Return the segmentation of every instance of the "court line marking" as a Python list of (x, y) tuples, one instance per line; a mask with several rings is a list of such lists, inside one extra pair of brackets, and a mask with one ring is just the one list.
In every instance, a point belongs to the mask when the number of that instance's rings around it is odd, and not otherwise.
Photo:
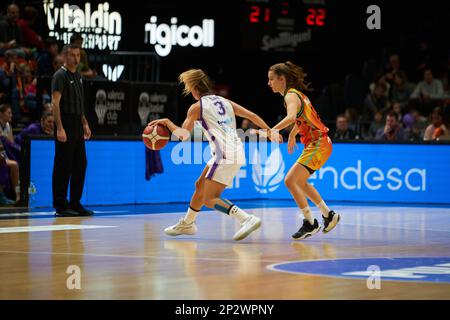
[[(35, 216), (39, 216), (54, 215), (56, 211), (52, 211), (44, 212), (46, 211), (43, 211), (39, 212), (28, 212), (4, 213), (0, 214), (0, 218), (5, 217), (25, 217), (29, 216), (30, 217)], [(131, 211), (100, 211), (94, 210), (94, 213), (126, 213)]]
[[(196, 257), (184, 257), (176, 256), (144, 255), (129, 255), (107, 254), (78, 253), (53, 252), (35, 251), (36, 252), (26, 251), (0, 251), (0, 253), (13, 254), (29, 254), (52, 255), (59, 255), (82, 256), (94, 257), (117, 258), (122, 258), (145, 259), (156, 259), (179, 260), (194, 260), (217, 261), (227, 261), (231, 262), (242, 261), (242, 259), (236, 258), (218, 258)], [(253, 262), (257, 262), (274, 263), (280, 260), (254, 259), (245, 259), (245, 261)]]
[(13, 233), (37, 232), (50, 231), (57, 231), (78, 230), (96, 229), (105, 228), (115, 228), (118, 226), (113, 226), (91, 225), (82, 225), (64, 224), (59, 225), (43, 225), (33, 226), (11, 227), (0, 227), (0, 234)]
[(428, 228), (423, 229), (417, 228), (419, 229), (413, 228), (409, 228), (397, 226), (376, 225), (360, 224), (344, 223), (340, 223), (337, 225), (353, 226), (357, 226), (362, 228), (365, 227), (370, 227), (388, 229), (397, 229), (409, 231), (426, 231), (439, 232), (450, 233), (450, 230), (446, 230), (426, 229)]

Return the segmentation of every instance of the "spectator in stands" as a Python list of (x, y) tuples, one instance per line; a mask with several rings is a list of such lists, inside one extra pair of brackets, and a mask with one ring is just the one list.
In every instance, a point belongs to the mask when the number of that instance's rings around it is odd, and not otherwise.
[(17, 55), (24, 58), (26, 53), (24, 48), (22, 48), (23, 35), (18, 23), (20, 12), (19, 7), (15, 4), (10, 4), (7, 8), (7, 12), (6, 16), (0, 18), (0, 56), (5, 54), (6, 50), (11, 50)]
[(375, 76), (375, 80), (369, 86), (370, 93), (374, 93), (375, 89), (375, 87), (379, 84), (383, 85), (385, 87), (385, 91), (384, 93), (387, 99), (389, 97), (389, 93), (391, 88), (391, 84), (387, 81), (387, 79), (384, 74), (380, 72)]
[(55, 70), (54, 62), (58, 54), (59, 48), (57, 41), (53, 38), (47, 38), (44, 43), (45, 43), (45, 50), (43, 51), (38, 59), (37, 72), (37, 76), (52, 76)]
[(1, 161), (5, 160), (5, 164), (7, 168), (9, 174), (11, 187), (14, 191), (15, 195), (15, 201), (18, 202), (20, 201), (20, 191), (18, 187), (19, 183), (19, 167), (18, 162), (15, 161), (10, 159), (9, 158), (5, 149), (3, 142), (0, 142), (0, 157)]
[(405, 73), (401, 71), (394, 73), (393, 80), (393, 85), (391, 91), (391, 101), (400, 103), (402, 108), (405, 108), (413, 91), (413, 87), (408, 81), (407, 77)]
[(43, 114), (48, 113), (53, 113), (53, 107), (51, 103), (45, 103), (43, 106)]
[(14, 116), (17, 119), (19, 119), (21, 114), (20, 110), (19, 97), (19, 92), (17, 88), (18, 59), (18, 58), (14, 51), (8, 50), (5, 54), (5, 61), (0, 70), (0, 84), (6, 94), (6, 102), (11, 104)]
[(431, 117), (431, 123), (426, 129), (424, 135), (424, 141), (431, 140), (437, 140), (435, 141), (444, 140), (450, 140), (450, 136), (449, 131), (447, 127), (444, 122), (444, 115), (442, 107), (438, 107), (433, 110)]
[(377, 133), (375, 138), (376, 140), (391, 141), (405, 141), (409, 138), (406, 130), (402, 128), (401, 124), (398, 121), (395, 113), (391, 112), (386, 116), (386, 120), (384, 128), (380, 128)]
[(430, 67), (433, 60), (432, 56), (433, 56), (431, 49), (430, 49), (428, 40), (424, 39), (421, 39), (419, 43), (419, 50), (417, 60), (418, 58), (417, 65), (417, 71), (422, 75), (429, 65)]
[(354, 131), (348, 127), (348, 121), (347, 117), (343, 114), (337, 116), (336, 121), (336, 130), (333, 136), (333, 141), (338, 140), (354, 140), (356, 135)]
[(433, 78), (433, 74), (431, 68), (424, 69), (424, 80), (418, 83), (410, 98), (415, 100), (415, 104), (422, 108), (424, 112), (431, 107), (435, 107), (439, 100), (443, 99), (444, 95), (443, 86), (441, 81)]
[(401, 72), (400, 65), (400, 56), (397, 54), (391, 54), (389, 57), (385, 73), (385, 78), (389, 83), (393, 83), (394, 79), (396, 73)]
[(53, 62), (53, 68), (54, 72), (55, 72), (61, 68), (64, 64), (64, 55), (62, 54), (57, 54)]
[(25, 6), (23, 13), (23, 18), (18, 20), (18, 26), (20, 27), (23, 37), (23, 46), (30, 48), (34, 48), (40, 51), (44, 50), (44, 43), (41, 37), (33, 28), (35, 28), (35, 24), (38, 18), (38, 10), (31, 6)]
[(397, 121), (401, 123), (402, 121), (402, 117), (403, 113), (401, 105), (399, 102), (394, 102), (392, 105), (392, 112), (396, 114), (397, 120)]
[[(450, 100), (450, 55), (449, 53), (447, 62), (445, 67), (443, 67), (439, 75), (438, 79), (442, 82), (444, 91), (444, 99)], [(450, 105), (450, 101), (447, 101), (447, 105)]]
[(7, 197), (5, 193), (6, 190), (11, 186), (11, 182), (9, 174), (9, 169), (6, 163), (6, 160), (3, 153), (0, 153), (0, 205), (2, 206), (13, 205), (15, 202)]
[(0, 108), (0, 152), (5, 160), (8, 168), (11, 179), (12, 186), (16, 193), (16, 201), (20, 201), (20, 192), (17, 187), (19, 182), (19, 169), (18, 162), (9, 158), (12, 156), (18, 157), (18, 154), (13, 155), (14, 150), (10, 150), (11, 145), (14, 147), (15, 144), (12, 131), (10, 124), (12, 117), (11, 106), (7, 105), (1, 105)]
[(422, 115), (417, 109), (411, 109), (403, 118), (403, 122), (405, 127), (409, 133), (410, 140), (415, 141), (423, 141), (424, 132), (428, 124), (427, 118)]
[(378, 130), (384, 127), (383, 114), (382, 112), (378, 111), (376, 113), (375, 111), (374, 119), (371, 123), (368, 131), (368, 135), (367, 138), (369, 139), (373, 139), (376, 137)]
[(10, 123), (12, 119), (12, 115), (11, 106), (6, 104), (2, 104), (4, 105), (0, 105), (0, 136), (6, 137), (9, 142), (13, 143), (14, 141), (12, 129)]
[(88, 57), (86, 51), (82, 48), (83, 42), (83, 38), (80, 34), (74, 33), (70, 39), (70, 43), (73, 44), (77, 45), (80, 49), (80, 63), (79, 63), (77, 71), (80, 72), (83, 77), (88, 78), (93, 78), (97, 77), (97, 73), (96, 71), (91, 69), (89, 65)]
[(35, 112), (37, 103), (36, 98), (36, 86), (37, 80), (32, 74), (30, 67), (26, 64), (21, 64), (19, 67), (18, 88), (19, 94), (19, 103), (21, 107), (22, 112), (31, 112), (29, 111)]
[(360, 128), (360, 124), (358, 111), (354, 108), (346, 108), (344, 114), (347, 120), (348, 126), (348, 128), (352, 130), (355, 134), (355, 139), (359, 139)]
[(52, 113), (44, 113), (41, 118), (40, 123), (33, 123), (21, 131), (15, 138), (15, 143), (21, 147), (25, 136), (34, 135), (45, 135), (53, 137), (54, 133), (54, 118)]
[(15, 66), (15, 62), (12, 66), (11, 63), (13, 62), (12, 59), (12, 52), (8, 52), (7, 56), (4, 60), (2, 64), (0, 64), (0, 90), (3, 94), (1, 98), (3, 103), (4, 102), (10, 102), (11, 96), (11, 82), (10, 73), (11, 75), (10, 69)]
[(380, 83), (376, 85), (373, 93), (369, 93), (364, 102), (363, 108), (364, 112), (363, 113), (363, 117), (367, 120), (373, 120), (375, 112), (380, 111), (384, 114), (390, 107), (390, 103), (385, 94), (386, 90), (386, 86)]

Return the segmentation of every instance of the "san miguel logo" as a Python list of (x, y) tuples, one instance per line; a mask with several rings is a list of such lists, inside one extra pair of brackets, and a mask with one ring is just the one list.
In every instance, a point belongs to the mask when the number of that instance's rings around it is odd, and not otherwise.
[(106, 49), (113, 50), (117, 50), (121, 39), (122, 29), (122, 16), (117, 12), (110, 12), (110, 6), (108, 2), (98, 4), (96, 9), (93, 10), (90, 2), (86, 2), (83, 8), (65, 3), (60, 8), (55, 4), (54, 0), (45, 0), (43, 4), (49, 30), (49, 36), (61, 40), (65, 43), (69, 43), (71, 37), (74, 32), (82, 34), (84, 40), (83, 47), (87, 49), (98, 49), (102, 50)]

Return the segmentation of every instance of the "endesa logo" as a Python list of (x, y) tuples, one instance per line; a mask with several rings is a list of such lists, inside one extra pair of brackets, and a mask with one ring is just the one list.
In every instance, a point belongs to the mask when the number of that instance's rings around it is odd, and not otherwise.
[(210, 19), (202, 19), (202, 25), (195, 25), (190, 27), (186, 25), (178, 25), (178, 18), (173, 16), (170, 20), (171, 25), (169, 25), (164, 23), (158, 24), (158, 19), (155, 15), (150, 17), (150, 22), (145, 24), (145, 37), (144, 42), (155, 46), (155, 50), (158, 55), (163, 57), (169, 55), (172, 49), (172, 47), (178, 45), (183, 47), (187, 46), (200, 47), (214, 47), (214, 20)]
[(426, 169), (420, 168), (397, 168), (393, 167), (386, 169), (375, 167), (366, 167), (361, 160), (357, 160), (356, 166), (350, 166), (339, 170), (331, 166), (325, 166), (311, 176), (310, 181), (326, 179), (332, 179), (332, 184), (334, 189), (342, 188), (348, 190), (360, 190), (364, 189), (374, 191), (384, 188), (394, 191), (398, 191), (403, 187), (410, 191), (417, 192), (421, 192), (426, 191), (427, 173)]

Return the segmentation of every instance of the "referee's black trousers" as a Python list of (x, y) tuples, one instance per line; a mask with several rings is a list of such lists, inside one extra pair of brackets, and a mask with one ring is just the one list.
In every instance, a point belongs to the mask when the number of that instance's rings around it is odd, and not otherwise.
[[(84, 136), (84, 134), (80, 115), (67, 115), (61, 114), (62, 125), (66, 133), (67, 138), (67, 142), (59, 142), (56, 137), (56, 127), (55, 130), (55, 153), (52, 180), (53, 202), (53, 207), (57, 210), (62, 210), (79, 206), (83, 191), (87, 164)], [(67, 196), (70, 181), (70, 204), (67, 200)]]

